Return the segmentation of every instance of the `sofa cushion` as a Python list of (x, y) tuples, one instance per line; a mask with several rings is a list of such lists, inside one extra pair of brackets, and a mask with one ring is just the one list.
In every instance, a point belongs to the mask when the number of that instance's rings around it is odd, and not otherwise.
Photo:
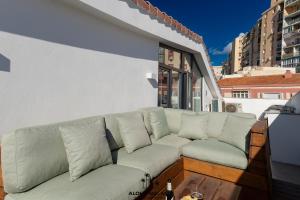
[(170, 132), (166, 118), (164, 111), (165, 110), (159, 109), (161, 110), (153, 111), (150, 114), (151, 129), (156, 140), (157, 139), (158, 139), (169, 134)]
[(213, 139), (208, 139), (210, 140), (195, 140), (187, 144), (182, 147), (182, 151), (184, 156), (200, 160), (218, 164), (226, 166), (231, 167), (242, 169), (246, 169), (248, 163), (246, 155), (243, 151), (229, 144), (221, 142), (217, 140)]
[(164, 145), (154, 144), (151, 145), (143, 148), (142, 148), (130, 154), (128, 154), (126, 150), (123, 148), (118, 151), (117, 160), (117, 164), (135, 168), (139, 169), (147, 173), (152, 177), (156, 177), (158, 175), (165, 169), (176, 161), (180, 156), (179, 152), (176, 148)]
[(112, 150), (116, 150), (120, 148), (124, 147), (124, 144), (120, 133), (119, 126), (117, 118), (119, 117), (130, 116), (135, 113), (142, 113), (140, 112), (128, 112), (126, 113), (122, 113), (110, 114), (103, 116), (105, 117), (106, 131), (108, 142), (111, 149)]
[(135, 113), (129, 116), (118, 117), (117, 120), (118, 118), (119, 127), (122, 139), (124, 143), (126, 149), (128, 153), (131, 153), (136, 150), (151, 144), (151, 142), (143, 121), (142, 114), (140, 113)]
[(181, 127), (181, 119), (182, 113), (194, 114), (196, 113), (188, 110), (175, 109), (169, 108), (165, 108), (167, 109), (164, 109), (167, 121), (169, 128), (172, 133), (178, 133)]
[(148, 135), (152, 135), (151, 123), (150, 118), (150, 113), (154, 111), (161, 110), (159, 109), (163, 110), (163, 108), (159, 107), (148, 107), (150, 108), (146, 108), (138, 109), (143, 113), (144, 123), (148, 133), (150, 134)]
[(133, 193), (141, 193), (146, 189), (145, 184), (141, 181), (144, 177), (144, 172), (136, 169), (123, 166), (113, 165), (108, 165), (97, 169), (83, 176), (74, 182), (70, 182), (68, 173), (56, 177), (40, 185), (25, 193), (13, 194), (8, 194), (7, 199), (16, 200), (103, 200), (122, 200), (135, 199), (136, 195), (130, 195)]
[(65, 125), (86, 125), (99, 120), (103, 120), (103, 117), (94, 117), (83, 119), (73, 121), (41, 126), (19, 129), (10, 134), (4, 135), (2, 139), (2, 157), (1, 155), (4, 184), (5, 191), (8, 193), (16, 193), (25, 191), (52, 178), (68, 171), (68, 163), (64, 146), (59, 127)]
[(182, 116), (181, 126), (178, 136), (190, 139), (206, 139), (208, 138), (207, 133), (207, 128), (208, 116), (207, 114), (195, 115), (194, 115), (183, 113)]
[[(247, 118), (256, 119), (256, 117), (254, 114), (246, 113), (235, 113), (217, 112), (210, 112), (206, 114), (210, 115), (209, 116), (208, 119), (207, 130), (207, 134), (209, 138), (217, 138), (221, 135), (226, 121), (228, 116), (230, 115), (233, 116), (238, 116)], [(207, 113), (205, 112), (199, 112), (202, 113)]]
[[(212, 113), (208, 113), (208, 119), (207, 130), (207, 134), (209, 138), (216, 138), (220, 135), (221, 135), (225, 122), (227, 118), (228, 113), (222, 112), (210, 112)], [(202, 111), (201, 113), (203, 113)]]
[(112, 159), (110, 149), (106, 137), (104, 121), (100, 120), (92, 124), (84, 126), (65, 126), (59, 127), (64, 143), (66, 150), (69, 166), (70, 180), (74, 181), (91, 170), (95, 169), (108, 164), (112, 164)]
[(177, 148), (181, 154), (182, 150), (182, 146), (183, 146), (188, 143), (192, 141), (191, 140), (184, 138), (180, 137), (176, 134), (171, 134), (166, 136), (165, 136), (159, 139), (160, 140), (155, 140), (155, 139), (152, 134), (151, 137), (152, 143), (157, 144), (165, 145)]
[(225, 142), (234, 146), (246, 152), (248, 146), (249, 132), (251, 128), (256, 121), (256, 119), (252, 118), (248, 118), (232, 115), (228, 115), (228, 116), (221, 134), (218, 138), (218, 140)]

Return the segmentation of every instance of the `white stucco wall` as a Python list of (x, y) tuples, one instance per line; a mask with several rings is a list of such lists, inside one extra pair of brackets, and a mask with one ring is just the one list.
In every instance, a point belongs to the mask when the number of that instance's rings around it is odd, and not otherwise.
[(300, 136), (299, 132), (300, 126), (300, 115), (280, 114), (267, 114), (269, 125), (269, 132), (271, 152), (271, 157), (273, 161), (281, 162), (296, 165), (300, 165), (300, 144), (299, 146)]
[(248, 99), (230, 98), (224, 98), (225, 103), (240, 103), (242, 106), (242, 112), (248, 113), (252, 113), (256, 115), (258, 119), (261, 115), (266, 109), (273, 105), (285, 105), (287, 102), (287, 100), (265, 99)]
[(195, 42), (189, 38), (163, 23), (162, 23), (142, 10), (137, 8), (132, 2), (132, 0), (63, 0), (66, 2), (75, 6), (79, 7), (96, 16), (104, 17), (108, 17), (112, 22), (120, 25), (121, 26), (125, 26), (133, 31), (150, 36), (156, 38), (163, 43), (174, 47), (180, 49), (193, 53), (201, 69), (201, 71), (214, 98), (222, 98), (219, 88), (214, 78), (213, 73), (210, 69), (211, 67), (206, 54), (204, 45)]
[(141, 107), (157, 105), (157, 88), (144, 77), (147, 72), (157, 73), (158, 66), (157, 57), (159, 41), (146, 36), (131, 32), (104, 20), (90, 15), (59, 1), (50, 1), (28, 0), (24, 1), (12, 0), (1, 0), (0, 5), (0, 65), (0, 135), (16, 128), (60, 121), (107, 113), (130, 111)]

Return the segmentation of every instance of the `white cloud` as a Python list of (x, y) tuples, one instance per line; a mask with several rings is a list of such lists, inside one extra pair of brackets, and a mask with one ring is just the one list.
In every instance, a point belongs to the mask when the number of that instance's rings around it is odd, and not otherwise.
[(232, 42), (228, 43), (223, 49), (224, 50), (215, 49), (211, 49), (211, 53), (214, 55), (226, 55), (230, 54), (230, 53), (232, 49)]
[(240, 37), (245, 35), (245, 33), (240, 33), (239, 36)]

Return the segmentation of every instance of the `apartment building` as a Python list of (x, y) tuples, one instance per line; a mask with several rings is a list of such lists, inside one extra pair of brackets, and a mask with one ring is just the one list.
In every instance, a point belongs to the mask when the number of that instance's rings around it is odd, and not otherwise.
[(261, 50), (260, 52), (261, 38), (261, 31), (262, 19), (259, 19), (256, 24), (251, 30), (250, 37), (250, 46), (251, 50), (250, 53), (251, 53), (249, 57), (250, 59), (249, 64), (250, 62), (250, 66), (260, 66), (260, 56)]
[(250, 54), (252, 53), (251, 50), (251, 36), (250, 32), (249, 32), (245, 34), (242, 39), (242, 54), (241, 65), (242, 67), (249, 66), (250, 64), (250, 56), (251, 58)]
[(282, 0), (272, 0), (271, 3), (271, 7), (266, 11), (262, 14), (261, 40), (260, 49), (261, 49), (260, 56), (260, 65), (263, 66), (280, 66), (281, 62), (282, 35), (282, 27), (283, 15), (284, 1)]
[(224, 73), (224, 67), (222, 66), (212, 66), (211, 68), (217, 80), (221, 79)]
[(230, 56), (229, 63), (230, 69), (226, 70), (230, 73), (227, 74), (231, 74), (236, 72), (240, 70), (241, 68), (242, 53), (243, 37), (244, 39), (243, 35), (238, 36), (240, 37), (235, 38), (235, 39), (232, 44), (232, 50)]
[(298, 68), (299, 70), (300, 64), (300, 1), (298, 0), (287, 0), (285, 1), (284, 12), (283, 33), (283, 38), (282, 59), (282, 67), (293, 68)]
[[(234, 61), (234, 57), (230, 55), (230, 62), (233, 68), (240, 65), (242, 69), (243, 68), (249, 66), (254, 66), (275, 67), (281, 65), (282, 36), (283, 16), (284, 4), (284, 0), (272, 0), (271, 3), (270, 8), (263, 13), (261, 18), (257, 22), (244, 36), (236, 38), (233, 43), (238, 39), (242, 41), (242, 49), (240, 50), (233, 47), (231, 55), (235, 55), (241, 52), (241, 59), (237, 65)], [(232, 73), (236, 73), (236, 71), (232, 71)]]

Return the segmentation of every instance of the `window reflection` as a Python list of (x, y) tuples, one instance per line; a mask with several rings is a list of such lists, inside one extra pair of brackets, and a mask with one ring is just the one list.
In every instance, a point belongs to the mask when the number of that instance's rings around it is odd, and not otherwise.
[(180, 98), (179, 100), (180, 92), (180, 81), (181, 83), (180, 78), (180, 73), (176, 71), (172, 71), (172, 88), (171, 103), (171, 107), (174, 108), (178, 108), (179, 110), (180, 106)]
[(159, 54), (159, 62), (169, 66), (172, 67), (177, 68), (175, 69), (180, 69), (181, 61), (181, 56), (180, 52), (176, 51), (175, 50), (166, 48), (160, 47)]
[(189, 72), (191, 72), (191, 55), (186, 53), (183, 53), (183, 65), (184, 71)]
[(202, 111), (201, 110), (201, 100), (202, 88), (201, 81), (202, 77), (200, 72), (198, 68), (197, 66), (196, 68), (196, 63), (193, 63), (192, 76), (193, 88), (192, 92), (193, 98), (193, 111), (198, 112)]
[(168, 86), (170, 81), (169, 80), (169, 71), (167, 70), (161, 69), (159, 70), (158, 83), (158, 105), (162, 107), (168, 107), (169, 97), (169, 88)]
[(192, 55), (192, 54), (178, 50), (176, 50), (170, 47), (160, 46), (158, 55), (159, 63), (158, 98), (158, 106), (169, 107), (179, 109), (188, 109), (196, 111), (201, 111), (202, 107), (202, 90), (202, 76), (197, 64)]

